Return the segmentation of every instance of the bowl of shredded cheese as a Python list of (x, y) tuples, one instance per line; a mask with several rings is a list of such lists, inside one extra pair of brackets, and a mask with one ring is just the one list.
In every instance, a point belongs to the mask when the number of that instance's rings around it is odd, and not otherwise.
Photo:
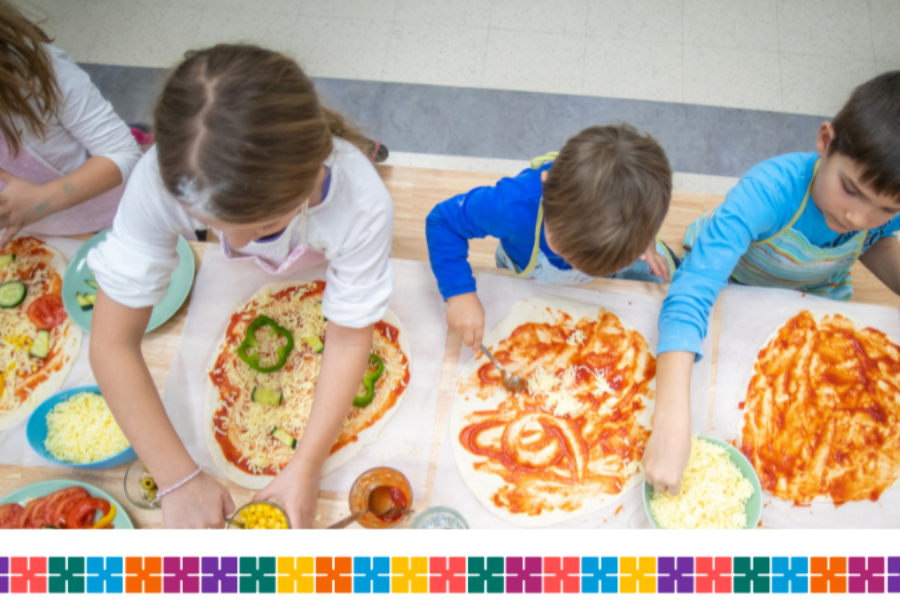
[(657, 492), (645, 481), (643, 493), (645, 513), (655, 529), (755, 529), (758, 525), (762, 508), (762, 492), (758, 477), (749, 461), (738, 449), (722, 441), (696, 435), (692, 439), (691, 455), (682, 480), (681, 491), (676, 497), (666, 492)]
[(62, 465), (94, 470), (110, 468), (135, 460), (136, 454), (113, 417), (97, 386), (83, 386), (62, 391), (49, 398), (36, 409), (29, 418), (26, 432), (29, 443), (33, 450), (44, 459)]

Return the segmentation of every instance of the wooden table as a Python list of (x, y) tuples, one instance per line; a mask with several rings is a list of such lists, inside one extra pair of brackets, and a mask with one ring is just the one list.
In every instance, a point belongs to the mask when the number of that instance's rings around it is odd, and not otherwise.
[[(486, 174), (402, 167), (382, 167), (378, 169), (395, 202), (395, 227), (392, 249), (395, 258), (428, 261), (425, 234), (425, 217), (436, 203), (475, 187), (494, 184), (499, 176)], [(72, 468), (20, 467), (0, 464), (0, 497), (32, 483), (58, 478), (75, 479), (99, 487), (117, 499), (139, 528), (159, 528), (163, 526), (161, 512), (142, 510), (132, 507), (125, 497), (123, 485), (125, 466), (103, 471), (89, 471)], [(414, 501), (414, 509), (421, 510), (429, 505), (446, 423), (455, 393), (456, 368), (461, 348), (461, 340), (450, 334), (447, 341), (442, 365), (425, 497)], [(154, 381), (162, 395), (170, 366), (178, 346), (190, 302), (186, 302), (171, 320), (144, 338), (142, 350)], [(723, 196), (675, 192), (670, 211), (659, 235), (673, 248), (680, 248), (686, 226), (699, 215), (721, 203)], [(853, 301), (899, 307), (900, 300), (860, 264), (853, 269), (855, 291)], [(657, 298), (665, 297), (667, 286), (637, 282), (601, 279), (579, 286), (595, 290), (645, 295)], [(320, 491), (314, 528), (322, 528), (348, 514), (347, 494)], [(495, 240), (473, 240), (470, 245), (470, 260), (475, 270), (509, 276), (509, 272), (494, 268)], [(710, 398), (709, 407), (713, 407), (721, 310), (718, 302), (714, 309), (710, 332), (712, 338)], [(238, 506), (250, 500), (253, 492), (222, 479)], [(191, 243), (198, 269), (207, 250), (218, 251), (216, 244)]]

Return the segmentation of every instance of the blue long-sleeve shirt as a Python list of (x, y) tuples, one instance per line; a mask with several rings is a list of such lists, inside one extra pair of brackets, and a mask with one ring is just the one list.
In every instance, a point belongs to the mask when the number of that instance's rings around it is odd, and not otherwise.
[[(690, 351), (701, 357), (701, 344), (707, 333), (708, 319), (712, 307), (735, 267), (752, 242), (763, 240), (776, 234), (788, 224), (799, 209), (811, 180), (818, 153), (793, 153), (769, 159), (753, 167), (727, 195), (725, 201), (716, 211), (716, 217), (708, 222), (694, 244), (692, 251), (675, 274), (659, 318), (660, 339), (657, 352)], [(822, 247), (833, 247), (845, 242), (858, 232), (840, 234), (828, 228), (823, 215), (811, 196), (803, 212), (793, 226), (813, 244)], [(862, 251), (866, 250), (880, 238), (900, 229), (900, 217), (896, 217), (881, 227), (868, 232)]]
[[(537, 169), (528, 168), (515, 177), (502, 179), (494, 187), (480, 187), (442, 202), (435, 206), (427, 217), (426, 230), (430, 262), (441, 293), (445, 300), (453, 296), (476, 291), (475, 279), (468, 261), (468, 239), (491, 236), (499, 239), (509, 257), (522, 269), (529, 264), (534, 245), (536, 222), (543, 190), (541, 176), (553, 163), (548, 163)], [(547, 246), (542, 224), (540, 235), (540, 248), (554, 266), (564, 271), (573, 268)]]

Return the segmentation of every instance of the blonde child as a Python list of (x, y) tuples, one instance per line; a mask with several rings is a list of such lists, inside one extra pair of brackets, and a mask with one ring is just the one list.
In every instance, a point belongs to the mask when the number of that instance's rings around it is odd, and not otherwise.
[(253, 46), (221, 45), (188, 54), (166, 82), (154, 114), (156, 145), (136, 166), (107, 241), (91, 252), (87, 258), (100, 286), (92, 322), (91, 361), (96, 378), (119, 424), (163, 492), (162, 512), (168, 527), (223, 527), (223, 516), (235, 509), (227, 489), (197, 468), (169, 421), (141, 354), (140, 343), (153, 306), (164, 297), (171, 273), (177, 264), (177, 236), (210, 226), (219, 233), (224, 254), (231, 259), (251, 259), (269, 273), (284, 273), (329, 260), (323, 311), (328, 320), (326, 344), (308, 426), (290, 463), (256, 499), (280, 498), (294, 527), (311, 527), (321, 467), (349, 410), (368, 362), (374, 324), (385, 314), (394, 278), (389, 260), (393, 220), (392, 200), (369, 160), (358, 148), (369, 149), (369, 142), (338, 115), (321, 107), (313, 85), (293, 59)]
[(0, 249), (21, 230), (45, 234), (73, 234), (97, 231), (111, 224), (124, 188), (123, 184), (142, 154), (130, 131), (80, 68), (61, 50), (52, 46), (45, 33), (6, 0), (0, 0), (0, 94), (0, 232)]
[(467, 259), (469, 239), (491, 236), (500, 239), (496, 253), (497, 267), (512, 269), (518, 276), (552, 284), (577, 284), (602, 275), (659, 282), (667, 281), (669, 272), (676, 267), (676, 257), (655, 237), (670, 205), (672, 173), (665, 152), (653, 138), (642, 135), (629, 125), (588, 128), (569, 139), (561, 151), (533, 161), (533, 166), (513, 178), (504, 178), (496, 186), (478, 188), (438, 204), (427, 217), (427, 234), (430, 262), (441, 292), (447, 303), (447, 325), (477, 352), (484, 333), (484, 310), (477, 296), (475, 281)]
[(722, 288), (729, 282), (794, 289), (839, 300), (849, 300), (852, 294), (851, 267), (858, 259), (894, 292), (900, 294), (900, 243), (894, 235), (900, 225), (900, 71), (886, 73), (858, 87), (833, 121), (821, 124), (814, 152), (787, 154), (763, 162), (752, 168), (728, 194), (722, 205), (690, 226), (684, 244), (690, 249), (669, 290), (659, 320), (657, 400), (653, 431), (643, 458), (647, 480), (658, 490), (677, 493), (690, 452), (690, 383), (692, 363), (701, 356), (701, 343), (706, 334), (710, 310)]

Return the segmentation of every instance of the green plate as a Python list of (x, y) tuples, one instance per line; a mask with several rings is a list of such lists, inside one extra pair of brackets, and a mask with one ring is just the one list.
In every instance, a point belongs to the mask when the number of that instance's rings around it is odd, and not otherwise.
[(25, 500), (43, 497), (68, 487), (77, 486), (82, 487), (94, 497), (101, 498), (116, 506), (116, 516), (113, 521), (114, 529), (134, 529), (133, 523), (121, 504), (108, 494), (93, 486), (82, 482), (70, 480), (53, 480), (33, 484), (13, 492), (0, 500), (0, 504), (18, 503), (25, 507)]
[[(105, 239), (111, 228), (99, 233), (81, 246), (72, 259), (64, 275), (62, 293), (65, 308), (70, 318), (85, 332), (89, 332), (93, 310), (82, 310), (76, 299), (76, 293), (96, 293), (95, 289), (87, 284), (87, 280), (95, 278), (87, 264), (87, 253)], [(178, 266), (172, 274), (172, 279), (166, 294), (161, 303), (154, 307), (146, 331), (149, 332), (159, 327), (173, 316), (179, 309), (189, 294), (194, 279), (195, 269), (193, 254), (189, 245), (183, 237), (179, 237), (177, 249), (180, 261)]]
[[(761, 485), (757, 474), (749, 461), (737, 448), (723, 441), (705, 436), (698, 436), (698, 438), (726, 449), (733, 464), (737, 466), (743, 476), (749, 480), (753, 489), (753, 493), (746, 503), (745, 508), (747, 516), (747, 524), (745, 529), (753, 529), (757, 528), (762, 512), (762, 494)], [(654, 529), (662, 529), (654, 519), (650, 510), (650, 502), (654, 489), (645, 481), (643, 487), (643, 501), (646, 514)]]

